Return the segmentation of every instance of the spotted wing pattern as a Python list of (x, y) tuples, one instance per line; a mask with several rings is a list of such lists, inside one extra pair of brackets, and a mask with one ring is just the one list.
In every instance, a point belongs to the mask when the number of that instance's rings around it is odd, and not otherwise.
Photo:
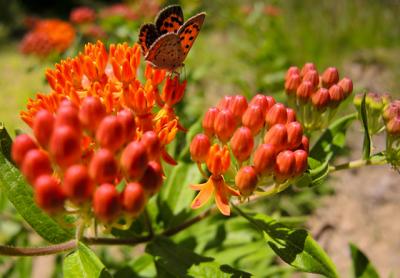
[(205, 18), (206, 13), (199, 13), (188, 20), (182, 25), (178, 31), (178, 33), (182, 49), (184, 55), (183, 60), (184, 60), (192, 46), (197, 37), (198, 34), (201, 28)]
[(182, 25), (184, 21), (183, 13), (181, 7), (178, 5), (172, 5), (167, 7), (160, 11), (156, 19), (155, 24), (160, 35), (161, 35), (172, 32), (177, 33), (177, 32)]
[(155, 25), (150, 23), (149, 24), (145, 24), (141, 26), (139, 34), (139, 43), (141, 47), (143, 53), (145, 56), (151, 46), (157, 39), (159, 36), (159, 34)]
[(182, 65), (184, 59), (184, 55), (183, 50), (180, 46), (180, 42), (179, 37), (176, 33), (168, 33), (159, 37), (151, 46), (146, 56), (145, 55), (145, 60), (149, 62), (156, 68), (165, 69), (173, 71), (174, 70)]

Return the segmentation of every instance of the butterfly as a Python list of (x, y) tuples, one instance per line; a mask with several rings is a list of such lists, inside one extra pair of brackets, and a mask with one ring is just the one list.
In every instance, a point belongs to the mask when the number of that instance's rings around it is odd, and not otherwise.
[(197, 37), (205, 18), (205, 13), (203, 12), (196, 15), (184, 22), (183, 12), (179, 5), (171, 5), (160, 11), (156, 18), (155, 23), (148, 23), (141, 26), (139, 34), (139, 43), (146, 60), (155, 68), (160, 69), (164, 69), (173, 72), (178, 68), (183, 66), (183, 62)]

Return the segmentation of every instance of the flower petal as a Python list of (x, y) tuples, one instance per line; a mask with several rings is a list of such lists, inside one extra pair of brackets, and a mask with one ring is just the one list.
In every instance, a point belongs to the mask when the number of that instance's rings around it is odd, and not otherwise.
[(227, 189), (227, 186), (222, 178), (219, 180), (215, 180), (214, 186), (215, 188), (215, 201), (218, 208), (222, 214), (228, 216), (230, 215), (230, 211), (229, 200), (230, 195)]
[(212, 183), (213, 182), (210, 182), (211, 179), (204, 184), (203, 184), (202, 188), (193, 201), (191, 205), (191, 208), (196, 209), (201, 207), (209, 200), (211, 196), (214, 191), (214, 187)]

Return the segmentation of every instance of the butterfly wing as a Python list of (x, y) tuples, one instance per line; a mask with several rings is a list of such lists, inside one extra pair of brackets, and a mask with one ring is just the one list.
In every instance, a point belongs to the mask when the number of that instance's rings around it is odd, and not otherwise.
[(145, 60), (151, 63), (155, 68), (162, 69), (166, 69), (172, 71), (181, 66), (183, 62), (184, 58), (184, 54), (180, 44), (179, 36), (175, 33), (168, 33), (159, 37), (151, 46), (146, 56), (145, 55)]
[(205, 17), (206, 14), (204, 12), (196, 15), (192, 17), (188, 20), (179, 28), (178, 33), (183, 53), (184, 53), (184, 58), (186, 57), (193, 44), (197, 37), (198, 33), (199, 33), (204, 21)]
[(150, 23), (151, 24), (145, 24), (141, 26), (139, 34), (139, 43), (141, 47), (143, 54), (146, 55), (151, 45), (156, 41), (159, 36), (159, 34), (155, 25)]
[(160, 35), (166, 34), (167, 33), (172, 32), (176, 33), (182, 25), (184, 21), (183, 13), (181, 7), (178, 5), (171, 5), (161, 10), (156, 18), (155, 25)]

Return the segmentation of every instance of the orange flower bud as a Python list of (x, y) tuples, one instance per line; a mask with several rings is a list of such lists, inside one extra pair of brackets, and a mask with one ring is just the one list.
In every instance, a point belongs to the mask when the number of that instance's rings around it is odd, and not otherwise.
[(295, 164), (295, 176), (298, 176), (304, 173), (304, 172), (307, 168), (308, 164), (307, 157), (308, 159), (308, 154), (306, 151), (302, 150), (296, 150), (295, 152), (294, 150)]
[(400, 135), (400, 116), (396, 116), (389, 120), (387, 124), (386, 125), (386, 129), (389, 134), (396, 136)]
[(298, 74), (296, 75), (300, 75), (300, 71), (298, 67), (294, 66), (291, 66), (287, 71), (285, 75), (285, 79), (286, 81), (289, 77), (290, 79), (290, 76)]
[(275, 164), (276, 153), (276, 149), (274, 145), (268, 144), (261, 144), (257, 149), (254, 154), (253, 162), (255, 171), (260, 174), (268, 174), (272, 172)]
[(293, 74), (289, 76), (285, 82), (284, 88), (285, 88), (286, 93), (291, 94), (295, 94), (302, 81), (302, 80), (299, 74)]
[(297, 89), (296, 94), (297, 98), (305, 102), (310, 98), (314, 90), (314, 88), (313, 84), (309, 81), (303, 81)]
[(242, 124), (250, 129), (253, 135), (254, 136), (258, 134), (261, 129), (262, 128), (263, 128), (265, 122), (264, 117), (265, 119), (264, 114), (265, 115), (260, 105), (252, 104), (251, 103), (243, 115), (242, 120)]
[(288, 147), (291, 149), (295, 149), (300, 145), (302, 141), (303, 131), (301, 124), (298, 122), (292, 122), (288, 124), (287, 123), (286, 129), (287, 127), (288, 141)]
[(230, 103), (229, 110), (232, 112), (237, 124), (240, 124), (243, 113), (245, 112), (248, 106), (248, 105), (247, 101), (245, 97), (241, 95), (235, 95), (237, 96), (233, 96), (233, 98), (231, 102)]
[(63, 189), (66, 196), (72, 201), (79, 204), (80, 203), (87, 201), (91, 198), (95, 188), (94, 184), (91, 180), (87, 168), (83, 165), (77, 164), (72, 166), (67, 169), (64, 175), (63, 184)]
[(331, 102), (334, 106), (337, 106), (345, 97), (344, 92), (341, 86), (337, 85), (332, 85), (329, 90), (329, 95)]
[(79, 117), (80, 121), (83, 127), (84, 127), (92, 131), (95, 131), (103, 118), (105, 116), (106, 112), (104, 105), (102, 104), (99, 98), (88, 96), (83, 99), (81, 105), (80, 104)]
[(337, 83), (339, 80), (339, 75), (338, 70), (334, 67), (328, 67), (324, 72), (322, 75), (322, 84), (324, 87), (329, 89), (332, 85)]
[(214, 129), (214, 125), (215, 119), (218, 113), (219, 113), (219, 110), (220, 109), (212, 107), (214, 108), (209, 108), (204, 117), (202, 122), (202, 126), (206, 135), (210, 137), (212, 137), (213, 136), (215, 132)]
[(296, 121), (296, 114), (294, 110), (290, 108), (286, 108), (287, 116), (287, 123), (290, 123)]
[(96, 133), (96, 139), (102, 148), (106, 148), (112, 151), (116, 151), (121, 147), (125, 140), (124, 128), (121, 122), (118, 118), (119, 117), (112, 115), (104, 117), (99, 126)]
[(206, 135), (202, 134), (197, 134), (193, 139), (190, 145), (190, 151), (192, 160), (196, 162), (205, 162), (206, 159), (211, 146), (209, 138)]
[(114, 158), (113, 153), (107, 149), (100, 149), (92, 156), (89, 166), (89, 175), (95, 182), (99, 184), (109, 182), (113, 182), (117, 176), (118, 172), (118, 167), (117, 163)]
[(57, 126), (54, 130), (52, 136), (50, 140), (50, 152), (55, 161), (63, 168), (67, 167), (78, 162), (81, 156), (80, 136), (72, 127), (68, 126)]
[(152, 161), (151, 160), (148, 164), (146, 169), (141, 179), (140, 178), (140, 182), (142, 185), (144, 190), (150, 195), (152, 195), (158, 192), (163, 182), (163, 174), (161, 166), (158, 162)]
[(233, 113), (229, 110), (227, 109), (223, 109), (216, 115), (214, 125), (214, 129), (215, 133), (219, 139), (223, 142), (227, 142), (229, 140), (236, 128), (235, 119)]
[(131, 215), (134, 216), (138, 216), (143, 210), (146, 204), (147, 200), (147, 198), (144, 190), (141, 184), (136, 182), (132, 182), (134, 183), (128, 183), (125, 188), (122, 194), (122, 198), (121, 202), (122, 202), (123, 209)]
[(313, 94), (311, 99), (312, 101), (313, 107), (314, 105), (317, 109), (321, 110), (325, 109), (328, 105), (330, 101), (330, 98), (328, 89), (324, 88), (320, 88), (315, 94)]
[(53, 171), (52, 170), (50, 161), (48, 155), (41, 150), (37, 149), (30, 149), (26, 154), (23, 160), (21, 170), (26, 178), (31, 184), (35, 184), (35, 180), (42, 175), (51, 175)]
[(235, 183), (240, 192), (241, 196), (247, 197), (251, 195), (255, 189), (257, 185), (258, 180), (257, 178), (257, 174), (253, 167), (249, 166), (245, 166), (241, 168), (240, 168), (235, 177)]
[(221, 110), (225, 109), (229, 109), (230, 105), (231, 107), (231, 103), (233, 100), (233, 96), (229, 96), (231, 95), (227, 96), (224, 96), (220, 101), (217, 106), (218, 109)]
[(294, 174), (296, 164), (294, 152), (293, 152), (289, 150), (286, 150), (279, 153), (276, 158), (275, 168), (274, 171), (276, 179), (278, 182), (282, 182), (292, 177), (295, 173)]
[(145, 147), (148, 157), (149, 160), (153, 160), (157, 161), (159, 158), (161, 154), (161, 143), (157, 135), (154, 131), (146, 131), (142, 136), (141, 141)]
[(400, 103), (396, 102), (392, 102), (383, 110), (383, 114), (382, 115), (384, 120), (387, 122), (394, 118), (398, 116), (400, 116)]
[(275, 100), (270, 96), (265, 96), (261, 94), (257, 94), (257, 95), (253, 97), (250, 103), (250, 105), (259, 105), (263, 113), (263, 118), (265, 118), (265, 116), (268, 110), (275, 104)]
[(303, 78), (309, 70), (317, 70), (316, 66), (312, 63), (306, 63), (302, 68), (300, 74)]
[(39, 110), (35, 116), (33, 123), (33, 132), (39, 144), (45, 148), (47, 148), (51, 135), (53, 131), (54, 123), (54, 118), (53, 114), (46, 110)]
[(273, 126), (272, 126), (265, 135), (264, 138), (264, 143), (269, 144), (271, 144), (275, 146), (277, 152), (281, 151), (287, 147), (288, 140), (288, 136), (287, 129), (284, 124), (277, 124)]
[(116, 219), (119, 214), (121, 208), (120, 201), (120, 197), (114, 185), (108, 183), (104, 183), (96, 189), (93, 198), (93, 210), (96, 217), (100, 220), (106, 222), (110, 222)]
[(55, 121), (55, 128), (66, 125), (71, 127), (75, 129), (80, 129), (80, 122), (78, 114), (78, 110), (73, 104), (68, 101), (64, 101), (57, 111)]
[(309, 141), (308, 136), (307, 138), (304, 134), (302, 137), (301, 146), (300, 144), (299, 149), (301, 149), (307, 152), (308, 154), (309, 150)]
[(346, 77), (341, 80), (340, 80), (338, 84), (343, 90), (344, 96), (345, 98), (351, 94), (353, 90), (353, 85), (352, 80)]
[(239, 127), (235, 132), (233, 136), (230, 141), (231, 150), (238, 161), (243, 161), (248, 160), (250, 156), (254, 146), (254, 141), (251, 130), (249, 128), (245, 127)]
[(315, 70), (308, 70), (306, 74), (305, 74), (303, 78), (303, 82), (306, 81), (310, 81), (314, 88), (318, 86), (319, 84), (319, 76), (317, 71)]
[(148, 158), (146, 148), (142, 142), (134, 141), (127, 145), (123, 151), (121, 157), (121, 164), (122, 168), (130, 178), (135, 179), (140, 179), (143, 175), (146, 170), (148, 162)]
[(167, 105), (172, 106), (179, 102), (182, 98), (183, 97), (186, 86), (186, 80), (181, 84), (180, 85), (179, 77), (175, 76), (173, 80), (168, 77), (164, 85), (163, 89), (161, 93), (161, 98)]
[(269, 128), (270, 126), (270, 129), (273, 125), (278, 124), (285, 124), (287, 121), (287, 112), (286, 108), (283, 104), (279, 103), (275, 103), (270, 109), (266, 115), (265, 120)]
[(217, 176), (221, 175), (226, 172), (229, 168), (230, 164), (230, 156), (228, 148), (226, 146), (222, 147), (221, 148), (218, 144), (214, 144), (210, 149), (209, 154), (206, 161), (207, 166), (210, 172), (215, 176)]
[(21, 134), (17, 136), (13, 142), (12, 147), (11, 155), (13, 160), (14, 160), (17, 165), (21, 165), (26, 155), (30, 150), (38, 148), (36, 144), (29, 135), (25, 134)]
[(51, 212), (56, 212), (63, 208), (65, 196), (61, 187), (59, 181), (50, 175), (42, 175), (38, 177), (35, 183), (35, 190), (34, 195), (35, 201), (38, 205), (40, 207), (48, 212), (53, 213)]
[(118, 112), (117, 117), (118, 121), (120, 122), (123, 128), (124, 140), (126, 142), (132, 141), (135, 137), (136, 129), (135, 119), (134, 116), (130, 110), (126, 109), (125, 109)]

